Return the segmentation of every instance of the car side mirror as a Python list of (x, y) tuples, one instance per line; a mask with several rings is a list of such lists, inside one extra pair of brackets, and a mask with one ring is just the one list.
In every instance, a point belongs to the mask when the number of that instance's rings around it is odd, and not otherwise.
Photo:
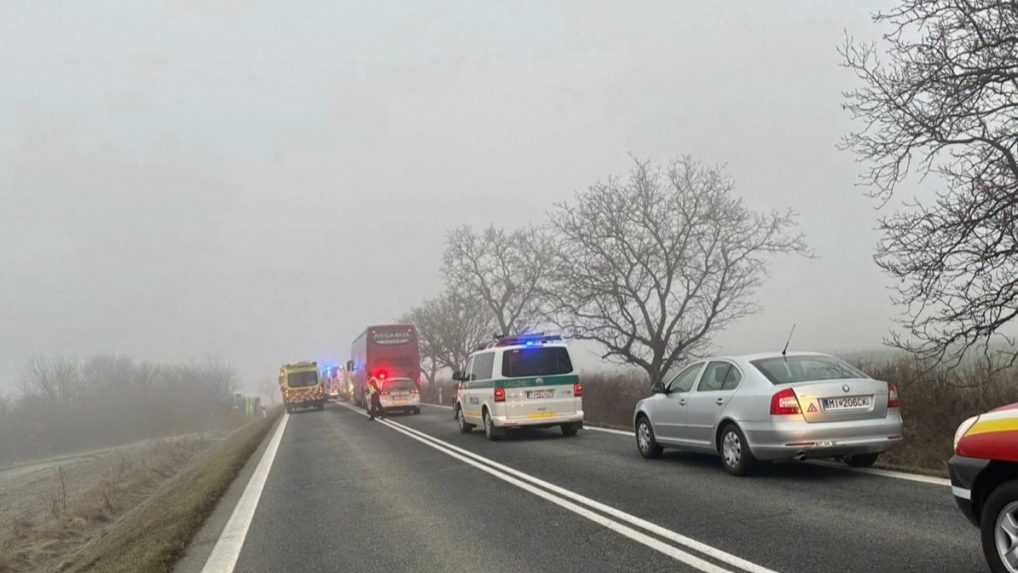
[(668, 393), (666, 389), (664, 384), (660, 382), (652, 384), (651, 390), (652, 394), (666, 394)]

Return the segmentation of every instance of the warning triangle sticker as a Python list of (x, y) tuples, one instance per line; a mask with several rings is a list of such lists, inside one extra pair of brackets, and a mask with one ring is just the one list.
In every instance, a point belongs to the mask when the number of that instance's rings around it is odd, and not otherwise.
[(816, 403), (811, 403), (808, 409), (808, 413), (815, 413), (817, 412), (817, 408), (815, 404)]

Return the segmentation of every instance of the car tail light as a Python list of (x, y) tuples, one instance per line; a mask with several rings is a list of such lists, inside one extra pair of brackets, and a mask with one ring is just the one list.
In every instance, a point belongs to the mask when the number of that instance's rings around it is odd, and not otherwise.
[(506, 396), (504, 388), (494, 388), (494, 402), (505, 402)]
[(414, 388), (411, 388), (410, 391), (411, 394), (418, 394), (418, 390), (415, 386)]
[(888, 401), (887, 408), (899, 408), (900, 405), (897, 388), (895, 384), (888, 384)]
[(800, 410), (796, 394), (793, 389), (789, 388), (775, 393), (772, 397), (770, 411), (770, 415), (791, 415), (800, 414)]
[(582, 384), (576, 382), (573, 386), (573, 393), (574, 397), (582, 397), (583, 395), (583, 388)]

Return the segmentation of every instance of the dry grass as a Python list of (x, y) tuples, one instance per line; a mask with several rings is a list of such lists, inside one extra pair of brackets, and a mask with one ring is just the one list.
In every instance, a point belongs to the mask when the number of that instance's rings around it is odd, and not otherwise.
[[(106, 526), (150, 494), (199, 452), (205, 449), (211, 442), (199, 436), (185, 439), (160, 440), (146, 447), (112, 455), (104, 459), (101, 468), (82, 467), (84, 464), (60, 466), (41, 479), (48, 480), (50, 486), (35, 494), (43, 497), (34, 504), (38, 511), (13, 517), (13, 523), (5, 538), (0, 540), (0, 572), (13, 573), (53, 569), (66, 556), (103, 531)], [(71, 491), (69, 484), (73, 479), (79, 487), (82, 480), (90, 480), (91, 485)], [(74, 475), (79, 471), (90, 475)]]
[(279, 408), (266, 419), (259, 419), (233, 432), (222, 443), (199, 454), (190, 464), (167, 480), (147, 498), (136, 500), (131, 509), (68, 559), (59, 570), (71, 572), (95, 571), (106, 572), (168, 572), (183, 553), (193, 536), (202, 525), (232, 481), (273, 425), (279, 414)]

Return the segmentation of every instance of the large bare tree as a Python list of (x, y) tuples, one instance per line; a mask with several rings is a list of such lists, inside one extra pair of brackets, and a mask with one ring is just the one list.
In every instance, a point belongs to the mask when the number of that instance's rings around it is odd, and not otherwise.
[(760, 214), (748, 210), (732, 193), (733, 183), (718, 169), (704, 166), (685, 156), (662, 170), (637, 160), (628, 177), (595, 184), (568, 203), (558, 205), (551, 214), (551, 223), (555, 230), (557, 251), (554, 279), (548, 293), (553, 320), (569, 335), (602, 343), (607, 357), (638, 366), (647, 372), (651, 383), (659, 382), (674, 365), (709, 348), (712, 335), (736, 319), (755, 311), (752, 295), (765, 276), (765, 254), (807, 251), (803, 238), (795, 232), (792, 212)]
[(856, 75), (862, 87), (846, 93), (845, 107), (861, 124), (860, 130), (847, 136), (844, 143), (870, 166), (863, 177), (875, 196), (885, 202), (911, 173), (923, 179), (934, 173), (941, 188), (931, 199), (913, 202), (880, 220), (883, 237), (875, 257), (877, 264), (899, 281), (894, 301), (904, 306), (903, 333), (893, 333), (889, 342), (938, 364), (956, 365), (973, 349), (980, 349), (988, 359), (1002, 356), (1012, 365), (1018, 358), (1018, 350), (1008, 338), (1009, 348), (993, 343), (1018, 313), (1018, 60), (1018, 3), (992, 0), (906, 0), (873, 18), (888, 30), (879, 46), (847, 40), (841, 51), (845, 66)]
[(465, 226), (456, 229), (449, 235), (444, 258), (444, 270), (448, 287), (459, 299), (467, 301), (480, 300), (500, 334), (511, 335), (523, 332), (535, 326), (540, 318), (540, 295), (547, 280), (553, 256), (552, 245), (539, 230), (531, 228), (512, 231), (507, 231), (493, 226), (479, 233)]
[(494, 329), (490, 314), (485, 304), (476, 299), (465, 297), (454, 292), (448, 291), (437, 297), (429, 300), (407, 313), (406, 318), (416, 326), (421, 343), (423, 368), (432, 370), (428, 381), (433, 382), (438, 371), (444, 368), (452, 370), (462, 370), (470, 353), (482, 343), (491, 339)]

